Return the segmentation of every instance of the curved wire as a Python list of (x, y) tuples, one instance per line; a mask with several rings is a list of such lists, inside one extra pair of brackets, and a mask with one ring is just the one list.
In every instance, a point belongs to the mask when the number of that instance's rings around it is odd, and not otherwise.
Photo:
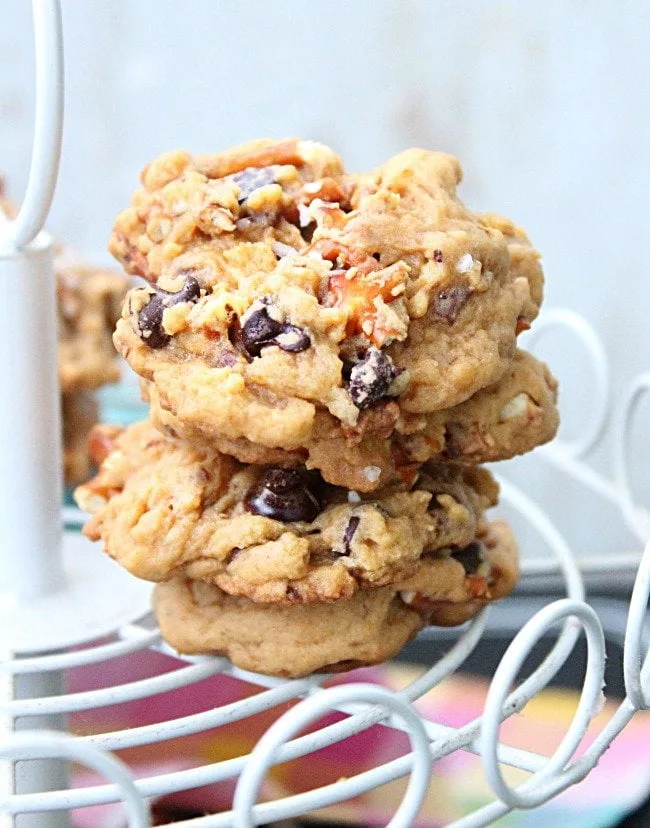
[(20, 210), (15, 218), (1, 226), (3, 243), (20, 250), (28, 245), (42, 229), (52, 201), (58, 172), (62, 140), (64, 83), (62, 22), (59, 0), (32, 0), (36, 77), (36, 93), (34, 139), (28, 183)]
[(547, 330), (555, 328), (564, 328), (573, 333), (583, 346), (587, 354), (593, 370), (595, 385), (590, 394), (590, 405), (586, 418), (581, 424), (581, 431), (578, 437), (570, 439), (557, 439), (554, 444), (570, 455), (576, 457), (582, 456), (592, 448), (601, 435), (606, 424), (609, 406), (610, 390), (608, 361), (603, 344), (592, 326), (578, 314), (566, 308), (555, 308), (542, 313), (536, 323), (535, 327), (528, 335), (527, 341), (531, 350)]

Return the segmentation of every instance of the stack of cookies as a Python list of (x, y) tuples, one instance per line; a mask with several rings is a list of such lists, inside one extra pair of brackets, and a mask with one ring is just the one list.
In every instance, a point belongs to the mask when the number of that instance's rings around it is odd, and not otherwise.
[[(128, 279), (118, 273), (98, 269), (85, 264), (69, 251), (57, 246), (55, 253), (55, 267), (58, 331), (58, 367), (61, 396), (64, 480), (67, 486), (73, 486), (87, 479), (92, 469), (88, 447), (89, 433), (98, 420), (98, 408), (95, 393), (100, 386), (119, 380), (119, 359), (112, 342), (112, 334), (121, 312), (122, 303), (128, 287)], [(0, 212), (12, 218), (16, 213), (15, 206), (4, 197), (4, 183), (0, 176)]]
[(471, 214), (455, 194), (462, 174), (455, 158), (442, 153), (408, 149), (369, 174), (347, 175), (338, 156), (325, 146), (307, 141), (256, 141), (218, 155), (165, 154), (143, 170), (142, 188), (116, 222), (109, 247), (128, 272), (148, 281), (128, 294), (114, 337), (117, 348), (141, 378), (151, 418), (125, 430), (98, 426), (91, 439), (101, 471), (75, 494), (81, 507), (93, 514), (84, 531), (133, 574), (156, 582), (155, 611), (163, 635), (179, 652), (225, 654), (243, 669), (288, 676), (348, 669), (389, 659), (425, 625), (458, 625), (515, 588), (518, 570), (516, 545), (507, 524), (487, 521), (486, 510), (497, 503), (498, 487), (482, 464), (524, 453), (552, 438), (557, 428), (556, 383), (544, 365), (517, 348), (517, 335), (532, 324), (542, 301), (543, 278), (538, 255), (522, 230), (501, 216)]

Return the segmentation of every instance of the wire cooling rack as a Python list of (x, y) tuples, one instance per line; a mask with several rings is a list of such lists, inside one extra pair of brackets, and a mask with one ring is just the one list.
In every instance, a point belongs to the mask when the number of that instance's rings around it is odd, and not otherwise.
[[(69, 532), (60, 533), (56, 399), (53, 364), (33, 365), (35, 354), (55, 353), (55, 333), (46, 320), (55, 316), (52, 291), (39, 289), (52, 282), (51, 239), (38, 232), (49, 207), (57, 169), (61, 130), (62, 60), (60, 9), (56, 0), (33, 0), (37, 66), (36, 136), (31, 176), (18, 219), (0, 226), (0, 280), (21, 278), (29, 294), (32, 322), (20, 316), (0, 333), (0, 344), (34, 357), (18, 368), (0, 360), (0, 388), (19, 381), (24, 392), (10, 413), (0, 407), (0, 458), (3, 591), (0, 595), (0, 713), (4, 725), (0, 742), (0, 824), (32, 828), (61, 828), (69, 824), (69, 810), (104, 803), (123, 802), (129, 826), (149, 826), (149, 799), (236, 778), (231, 811), (176, 823), (194, 826), (249, 826), (289, 818), (350, 798), (399, 778), (408, 777), (407, 791), (389, 825), (404, 828), (413, 824), (428, 788), (433, 763), (457, 751), (479, 755), (495, 801), (452, 824), (458, 827), (485, 826), (514, 809), (536, 808), (583, 779), (638, 710), (650, 708), (650, 660), (646, 658), (643, 630), (650, 585), (650, 542), (650, 515), (636, 502), (631, 481), (629, 444), (635, 412), (650, 387), (650, 373), (632, 382), (613, 413), (611, 478), (597, 472), (583, 458), (600, 439), (610, 410), (607, 362), (600, 339), (582, 318), (567, 310), (548, 311), (538, 322), (529, 344), (558, 326), (571, 333), (586, 350), (594, 376), (595, 397), (590, 404), (591, 417), (575, 441), (559, 441), (536, 452), (541, 462), (615, 506), (636, 539), (636, 549), (623, 556), (590, 558), (580, 564), (550, 516), (513, 483), (501, 478), (502, 500), (537, 534), (545, 555), (523, 560), (523, 582), (540, 575), (560, 576), (566, 596), (539, 610), (514, 636), (490, 682), (481, 716), (458, 728), (422, 718), (412, 704), (460, 668), (479, 643), (489, 623), (490, 608), (485, 608), (460, 631), (422, 633), (449, 644), (442, 657), (399, 693), (361, 682), (323, 688), (324, 675), (289, 681), (240, 671), (223, 658), (177, 656), (162, 640), (147, 611), (148, 585), (132, 590), (132, 579), (116, 582), (102, 555), (71, 530), (83, 518), (75, 508), (63, 509)], [(269, 767), (343, 741), (375, 724), (407, 733), (411, 750), (402, 757), (308, 792), (255, 804)], [(142, 746), (188, 738), (285, 705), (297, 701), (272, 724), (248, 755), (137, 779), (112, 752)], [(258, 690), (245, 699), (151, 725), (74, 737), (66, 732), (66, 716), (147, 699), (220, 675), (242, 680)], [(500, 742), (501, 723), (523, 709), (556, 675), (584, 633), (588, 655), (580, 701), (562, 741), (550, 757)], [(626, 698), (580, 758), (574, 758), (588, 725), (604, 704), (605, 636), (597, 614), (585, 601), (583, 574), (637, 571), (625, 633), (623, 670)], [(76, 666), (96, 669), (118, 658), (136, 659), (148, 649), (176, 657), (175, 668), (162, 674), (80, 692), (65, 692), (62, 675)], [(553, 648), (528, 677), (517, 685), (518, 672), (538, 641), (559, 627)], [(65, 771), (68, 762), (80, 763), (101, 776), (103, 783), (70, 790)], [(341, 720), (299, 736), (303, 729), (334, 710), (347, 715)], [(514, 788), (503, 778), (506, 765), (527, 771), (527, 781)], [(20, 489), (20, 499), (9, 497), (13, 483)]]

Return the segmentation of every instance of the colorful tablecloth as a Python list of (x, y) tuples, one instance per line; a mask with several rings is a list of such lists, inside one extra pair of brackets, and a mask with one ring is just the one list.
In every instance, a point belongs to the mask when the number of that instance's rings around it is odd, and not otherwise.
[[(499, 824), (540, 828), (563, 825), (597, 828), (613, 825), (650, 793), (650, 713), (639, 713), (586, 780), (539, 810), (509, 814)], [(352, 738), (307, 757), (274, 768), (269, 775), (263, 795), (269, 799), (306, 790), (347, 777), (402, 755), (409, 748), (406, 735), (377, 725)], [(116, 707), (83, 713), (73, 717), (72, 726), (77, 733), (104, 732), (164, 721), (226, 704), (259, 692), (259, 688), (226, 676), (218, 676), (178, 691)], [(289, 706), (285, 704), (252, 718), (188, 738), (130, 749), (121, 754), (138, 776), (143, 777), (236, 757), (248, 752), (269, 724)], [(435, 828), (470, 812), (492, 800), (477, 757), (459, 751), (435, 764), (428, 795), (417, 826)], [(502, 739), (508, 744), (550, 754), (566, 730), (577, 701), (575, 692), (548, 689), (502, 727)], [(428, 693), (416, 704), (423, 715), (432, 720), (457, 727), (480, 715), (486, 691), (485, 681), (456, 675)], [(147, 653), (87, 669), (74, 670), (70, 677), (70, 690), (75, 691), (130, 681), (174, 668), (178, 662), (156, 653)], [(317, 816), (341, 823), (368, 826), (385, 825), (393, 813), (406, 785), (401, 779), (352, 801), (331, 806)], [(175, 806), (212, 813), (229, 808), (235, 783), (228, 781), (197, 790), (188, 791), (167, 797)], [(333, 684), (352, 680), (372, 681), (397, 691), (422, 673), (423, 668), (389, 664), (333, 679)], [(124, 823), (120, 811), (113, 806), (79, 811), (75, 816), (75, 828), (114, 828)], [(592, 724), (583, 749), (611, 715), (616, 705), (609, 702)], [(75, 784), (82, 786), (98, 780), (80, 769), (75, 775)], [(509, 769), (505, 776), (514, 784), (527, 778), (525, 773)], [(343, 717), (332, 713), (324, 722), (335, 722)]]

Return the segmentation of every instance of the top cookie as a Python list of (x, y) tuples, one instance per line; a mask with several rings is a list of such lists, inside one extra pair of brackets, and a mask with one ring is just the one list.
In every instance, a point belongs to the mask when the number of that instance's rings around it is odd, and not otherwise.
[(183, 421), (230, 440), (244, 439), (271, 448), (300, 449), (311, 434), (318, 414), (326, 411), (353, 433), (366, 412), (378, 410), (392, 399), (403, 413), (427, 413), (455, 406), (501, 377), (514, 357), (517, 332), (531, 325), (542, 298), (542, 274), (538, 255), (523, 232), (505, 219), (470, 213), (455, 195), (462, 172), (453, 156), (408, 149), (369, 175), (353, 176), (343, 173), (340, 159), (327, 147), (303, 141), (265, 141), (206, 158), (173, 152), (152, 163), (142, 174), (144, 187), (117, 219), (109, 247), (129, 271), (145, 276), (154, 286), (131, 291), (115, 335), (116, 345), (137, 373), (153, 382), (167, 410)]

